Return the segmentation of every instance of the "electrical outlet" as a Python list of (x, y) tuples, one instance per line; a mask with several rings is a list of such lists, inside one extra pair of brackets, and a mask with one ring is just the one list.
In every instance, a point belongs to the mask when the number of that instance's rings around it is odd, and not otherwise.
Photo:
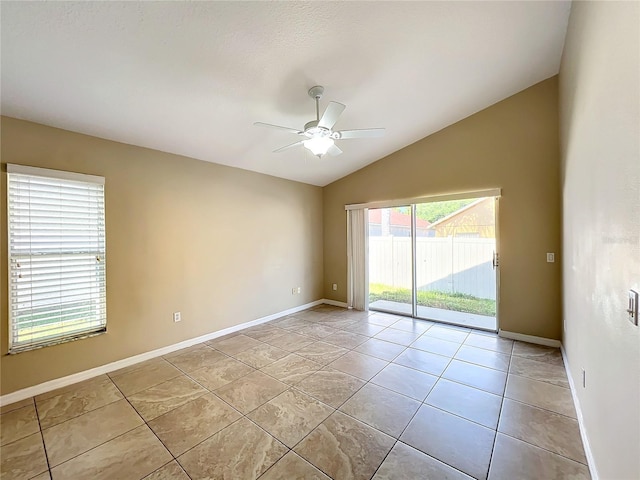
[(332, 283), (332, 289), (333, 291), (337, 291), (338, 286), (335, 282), (333, 285)]
[(173, 315), (173, 321), (176, 322), (180, 322), (181, 320), (181, 312), (174, 312)]
[(547, 258), (547, 262), (550, 263), (554, 263), (555, 261), (555, 254), (553, 253), (548, 253), (546, 254)]
[(301, 287), (297, 287), (297, 292), (295, 293), (300, 294), (301, 294)]

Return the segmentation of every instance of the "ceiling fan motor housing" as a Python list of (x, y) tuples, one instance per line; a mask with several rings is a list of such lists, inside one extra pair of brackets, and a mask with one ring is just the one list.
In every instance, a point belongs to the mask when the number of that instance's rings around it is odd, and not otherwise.
[(331, 130), (323, 127), (318, 127), (318, 120), (314, 120), (305, 124), (304, 129), (304, 135), (309, 138), (320, 137), (329, 137), (333, 134)]

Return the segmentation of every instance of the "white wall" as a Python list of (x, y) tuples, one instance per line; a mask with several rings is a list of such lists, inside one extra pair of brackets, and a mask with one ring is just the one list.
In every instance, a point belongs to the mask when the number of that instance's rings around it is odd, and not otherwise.
[[(584, 420), (584, 425), (599, 479), (640, 479), (640, 328), (627, 321), (627, 289), (640, 287), (640, 2), (573, 2), (560, 74), (560, 107), (563, 207), (563, 289), (564, 343)], [(582, 388), (581, 369), (586, 369), (586, 388)]]

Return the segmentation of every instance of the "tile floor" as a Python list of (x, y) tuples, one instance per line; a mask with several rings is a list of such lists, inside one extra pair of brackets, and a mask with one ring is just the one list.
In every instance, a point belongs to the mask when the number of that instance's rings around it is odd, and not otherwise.
[(354, 312), (324, 305), (45, 394), (1, 408), (1, 479), (256, 479), (521, 479), (590, 478), (560, 351), (555, 349), (502, 339), (492, 334), (372, 312)]

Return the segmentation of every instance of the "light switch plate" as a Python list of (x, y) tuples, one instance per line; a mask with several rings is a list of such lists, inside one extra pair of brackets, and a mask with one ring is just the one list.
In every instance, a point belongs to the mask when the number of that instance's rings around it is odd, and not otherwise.
[(629, 321), (633, 324), (637, 326), (638, 324), (639, 295), (637, 291), (630, 289), (629, 291), (628, 306), (627, 310)]
[(547, 262), (550, 263), (554, 263), (555, 261), (555, 253), (547, 253)]

